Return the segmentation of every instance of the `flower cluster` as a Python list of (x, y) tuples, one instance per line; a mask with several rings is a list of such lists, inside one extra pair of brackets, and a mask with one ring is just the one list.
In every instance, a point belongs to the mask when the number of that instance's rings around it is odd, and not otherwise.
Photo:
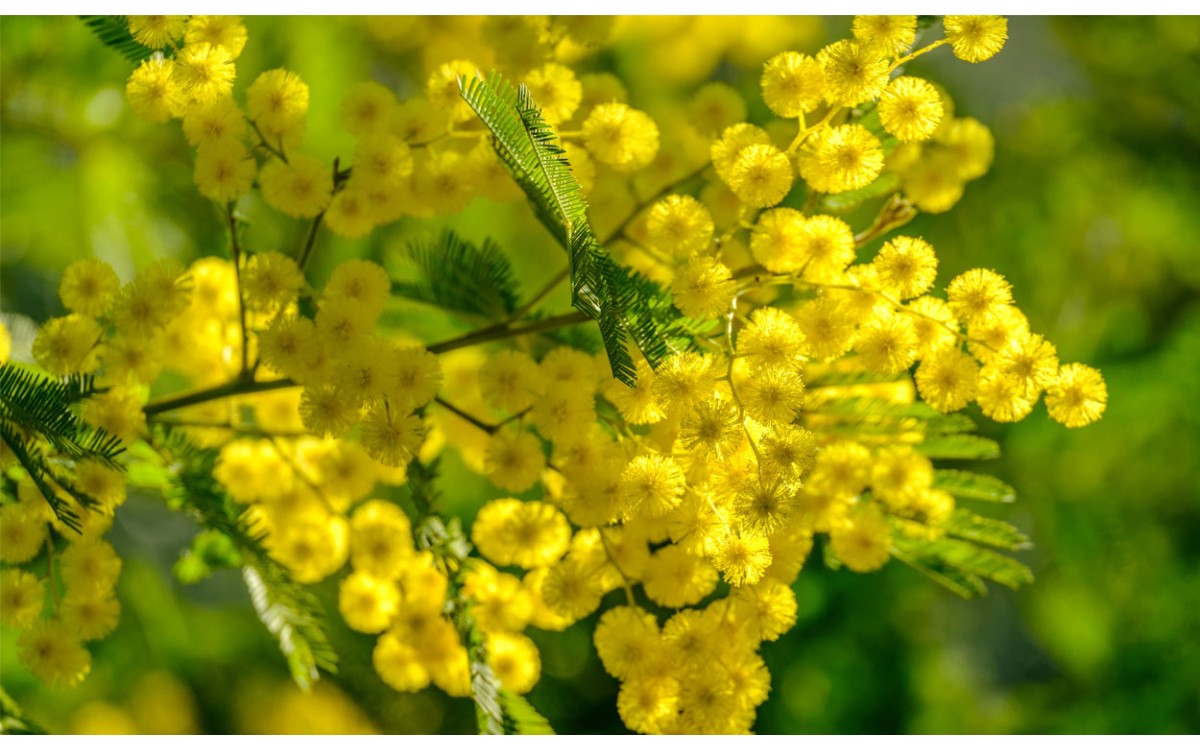
[[(538, 339), (556, 320), (520, 325), (543, 295), (471, 336), (420, 345), (382, 322), (394, 281), (383, 266), (365, 259), (342, 262), (319, 291), (305, 275), (320, 229), (355, 238), (394, 222), (456, 213), (477, 197), (499, 201), (523, 196), (459, 91), (482, 67), (454, 55), (429, 52), (421, 93), (403, 100), (374, 80), (355, 85), (342, 98), (339, 123), (355, 142), (352, 159), (327, 164), (305, 153), (309, 87), (291, 70), (263, 71), (235, 98), (236, 63), (247, 32), (236, 17), (130, 17), (130, 34), (157, 53), (134, 69), (125, 89), (132, 110), (154, 123), (178, 119), (195, 154), (195, 183), (225, 211), (231, 258), (154, 263), (124, 286), (109, 266), (87, 258), (67, 268), (59, 291), (68, 313), (44, 323), (32, 348), (38, 365), (55, 376), (95, 373), (103, 390), (82, 406), (83, 419), (132, 445), (159, 421), (219, 451), (214, 477), (294, 580), (309, 585), (339, 575), (338, 610), (351, 629), (376, 636), (373, 668), (396, 691), (435, 685), (453, 696), (472, 694), (472, 656), (451, 613), (468, 607), (499, 685), (526, 694), (540, 679), (540, 657), (526, 629), (560, 631), (602, 609), (593, 639), (603, 667), (621, 682), (617, 708), (627, 726), (639, 732), (746, 732), (772, 681), (759, 650), (796, 624), (793, 584), (816, 543), (833, 563), (859, 573), (878, 570), (904, 542), (940, 540), (957, 507), (954, 495), (938, 484), (919, 421), (889, 432), (843, 417), (854, 400), (950, 415), (974, 405), (995, 422), (1022, 420), (1042, 398), (1053, 420), (1078, 428), (1101, 417), (1108, 397), (1098, 370), (1060, 362), (1054, 345), (1032, 330), (1003, 275), (988, 269), (967, 270), (937, 292), (938, 257), (923, 237), (892, 233), (918, 213), (947, 211), (992, 163), (992, 134), (978, 121), (959, 116), (938, 86), (903, 72), (905, 64), (944, 45), (972, 64), (1000, 52), (1008, 31), (1000, 16), (946, 16), (943, 38), (919, 48), (916, 16), (859, 16), (852, 35), (811, 55), (789, 50), (767, 58), (760, 79), (761, 98), (779, 120), (755, 125), (733, 86), (707, 83), (685, 104), (635, 109), (621, 81), (607, 72), (576, 73), (611, 30), (596, 19), (495, 18), (484, 21), (484, 60), (523, 82), (551, 126), (590, 205), (590, 219), (617, 258), (663, 284), (681, 316), (708, 327), (692, 348), (638, 363), (635, 386), (614, 378), (605, 355)], [(98, 534), (125, 492), (119, 473), (80, 465), (79, 488), (105, 502), (60, 559), (67, 590), (51, 623), (37, 623), (48, 580), (16, 567), (3, 571), (4, 623), (23, 627), (22, 656), (39, 675), (70, 682), (87, 670), (77, 640), (103, 636), (117, 620), (110, 587), (120, 563)], [(431, 459), (450, 445), (504, 497), (483, 503), (468, 534), (477, 554), (457, 568), (414, 540), (414, 522), (400, 501), (410, 461)], [(307, 223), (305, 244), (294, 254), (241, 245), (239, 202), (255, 189), (272, 210)], [(19, 502), (3, 505), (4, 563), (22, 564), (48, 545), (45, 505), (26, 481)], [(884, 201), (875, 222), (855, 231), (830, 198)], [(149, 388), (167, 370), (191, 382), (191, 392), (149, 401)], [(504, 339), (516, 344), (471, 358), (462, 349)], [(863, 248), (887, 237), (868, 260)]]

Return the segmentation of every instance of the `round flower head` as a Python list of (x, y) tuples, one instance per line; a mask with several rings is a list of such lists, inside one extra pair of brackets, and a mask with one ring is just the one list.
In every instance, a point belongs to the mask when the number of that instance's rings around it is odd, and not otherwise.
[(975, 359), (953, 347), (946, 347), (923, 359), (917, 370), (915, 380), (922, 399), (932, 407), (943, 412), (952, 412), (963, 408), (974, 398), (979, 369)]
[(1014, 422), (1022, 420), (1031, 413), (1038, 394), (1030, 394), (1022, 380), (994, 369), (985, 368), (981, 373), (976, 390), (976, 400), (985, 416), (998, 422)]
[(701, 87), (690, 100), (688, 107), (689, 116), (696, 129), (706, 135), (718, 133), (730, 125), (745, 120), (747, 113), (746, 104), (737, 90), (727, 84), (719, 82), (712, 82)]
[(713, 230), (713, 221), (706, 207), (694, 198), (686, 195), (670, 195), (656, 203), (647, 217), (647, 230), (650, 240), (657, 248), (667, 252), (678, 258), (687, 258), (707, 249), (712, 240)]
[(971, 321), (981, 318), (1001, 306), (1012, 304), (1011, 284), (999, 274), (987, 269), (971, 269), (954, 278), (947, 287), (947, 295), (949, 304), (955, 315), (964, 320)]
[(413, 160), (409, 146), (402, 140), (393, 135), (380, 133), (364, 136), (359, 142), (353, 161), (353, 178), (354, 182), (368, 189), (383, 187), (393, 187), (400, 184), (413, 170)]
[(110, 309), (120, 288), (120, 281), (111, 266), (97, 258), (84, 258), (71, 263), (64, 272), (59, 287), (59, 296), (68, 310), (88, 316), (95, 317), (101, 316)]
[(1048, 387), (1045, 398), (1048, 411), (1053, 419), (1071, 428), (1085, 426), (1099, 419), (1105, 411), (1108, 398), (1106, 385), (1100, 372), (1094, 368), (1081, 364), (1073, 363), (1062, 366), (1055, 381)]
[(728, 183), (732, 169), (743, 149), (753, 145), (771, 145), (771, 138), (766, 131), (754, 125), (746, 123), (740, 123), (726, 128), (719, 139), (713, 142), (710, 148), (710, 155), (715, 169), (722, 180)]
[(955, 158), (944, 150), (937, 150), (901, 171), (901, 180), (905, 195), (917, 208), (928, 213), (942, 213), (952, 208), (963, 195), (965, 183), (959, 175), (960, 167)]
[(883, 49), (888, 54), (894, 55), (909, 49), (915, 41), (917, 22), (917, 16), (887, 15), (860, 15), (855, 17), (852, 26), (852, 33), (857, 40), (866, 45)]
[(852, 107), (878, 98), (886, 87), (890, 70), (889, 63), (878, 48), (855, 41), (841, 40), (826, 47), (818, 53), (817, 60), (824, 71), (826, 84), (825, 97), (829, 103), (837, 106)]
[(222, 203), (235, 201), (250, 190), (257, 170), (256, 162), (243, 144), (236, 140), (225, 140), (201, 147), (198, 152), (194, 169), (194, 179), (201, 194), (210, 199)]
[(185, 136), (191, 145), (198, 148), (228, 141), (240, 141), (246, 130), (246, 123), (244, 115), (231, 98), (223, 97), (204, 103), (195, 103), (185, 110), (183, 118), (183, 128)]
[(347, 576), (340, 584), (338, 606), (341, 615), (351, 629), (361, 633), (380, 633), (387, 629), (398, 610), (400, 603), (399, 591), (393, 582), (373, 576), (369, 573), (358, 571)]
[(545, 467), (546, 463), (541, 442), (536, 436), (528, 432), (507, 429), (499, 431), (489, 439), (485, 454), (485, 470), (492, 483), (501, 488), (510, 492), (524, 492), (536, 483)]
[(622, 502), (626, 514), (631, 516), (635, 514), (651, 519), (663, 517), (680, 504), (685, 487), (685, 480), (682, 470), (671, 457), (658, 454), (646, 454), (632, 460), (622, 474), (621, 485)]
[(825, 93), (825, 73), (820, 63), (812, 57), (793, 51), (778, 53), (765, 64), (761, 78), (761, 86), (764, 100), (770, 109), (779, 117), (792, 118), (814, 110), (822, 103)]
[(802, 178), (816, 191), (826, 193), (838, 193), (865, 187), (875, 180), (883, 169), (884, 155), (880, 141), (864, 127), (857, 124), (846, 124), (818, 132), (809, 138), (799, 157), (799, 171)]
[(645, 667), (648, 660), (662, 645), (657, 623), (654, 616), (636, 606), (617, 606), (604, 613), (597, 624), (594, 636), (597, 653), (606, 671), (619, 679), (629, 678)]
[(864, 573), (873, 571), (882, 567), (890, 557), (891, 531), (886, 519), (878, 509), (872, 506), (854, 514), (843, 523), (836, 526), (831, 530), (830, 541), (834, 552), (846, 567), (855, 572)]
[(646, 166), (654, 159), (659, 147), (659, 131), (657, 125), (646, 113), (619, 103), (600, 104), (593, 109), (582, 125), (583, 141), (590, 154), (598, 161), (608, 165), (620, 172), (634, 171)]
[(752, 207), (763, 208), (772, 206), (783, 200), (791, 189), (793, 181), (793, 169), (786, 155), (772, 145), (752, 145), (740, 151), (729, 170), (727, 182), (740, 201)]
[(17, 642), (18, 655), (22, 663), (42, 680), (64, 687), (71, 687), (82, 681), (91, 669), (91, 655), (81, 644), (79, 638), (69, 632), (66, 625), (60, 622), (42, 621), (29, 630), (22, 633)]
[(429, 103), (435, 108), (448, 115), (454, 122), (466, 122), (475, 116), (471, 108), (460, 95), (460, 78), (468, 81), (477, 76), (477, 67), (472, 61), (460, 59), (445, 63), (437, 67), (427, 79), (426, 92)]
[(185, 43), (189, 45), (205, 43), (224, 48), (232, 58), (237, 58), (243, 49), (247, 40), (247, 31), (239, 16), (195, 15), (188, 18), (185, 35)]
[(424, 439), (424, 429), (420, 417), (414, 414), (405, 414), (396, 409), (389, 408), (385, 403), (376, 403), (365, 415), (362, 422), (362, 445), (370, 456), (386, 466), (399, 466), (407, 464), (417, 452)]
[(340, 115), (340, 123), (350, 134), (359, 137), (386, 129), (391, 122), (397, 106), (397, 100), (391, 90), (379, 83), (372, 81), (366, 81), (353, 85), (342, 99)]
[(910, 76), (904, 76), (895, 79), (890, 83), (879, 100), (878, 107), (879, 116), (885, 128), (902, 142), (917, 142), (929, 139), (941, 124), (943, 113), (942, 100), (935, 87), (926, 80)]
[(1002, 49), (1007, 38), (1007, 20), (1004, 16), (973, 15), (946, 15), (943, 20), (946, 36), (956, 57), (971, 63), (976, 63), (989, 59)]
[(535, 104), (540, 108), (543, 119), (549, 124), (554, 125), (570, 120), (579, 106), (583, 95), (582, 86), (571, 69), (557, 63), (548, 63), (527, 73), (523, 78)]
[(931, 245), (922, 239), (904, 236), (898, 236), (888, 241), (880, 250), (873, 262), (881, 288), (901, 300), (905, 300), (922, 295), (931, 287), (936, 277), (937, 258)]
[(797, 369), (802, 363), (802, 358), (806, 351), (803, 333), (793, 317), (781, 309), (772, 307), (762, 307), (751, 313), (751, 321), (738, 333), (736, 353), (745, 357), (756, 370), (766, 368)]
[(726, 581), (732, 586), (754, 585), (761, 580), (772, 560), (767, 536), (735, 527), (723, 532), (718, 540), (712, 562), (723, 575)]
[(728, 313), (736, 291), (736, 284), (732, 279), (730, 270), (717, 260), (706, 256), (697, 256), (677, 271), (671, 286), (672, 297), (676, 305), (685, 316), (700, 319), (718, 317)]
[(254, 82), (247, 90), (247, 110), (251, 119), (262, 129), (275, 132), (284, 130), (293, 122), (303, 118), (309, 107), (309, 88), (296, 73), (281, 68), (264, 72), (257, 77)]
[(152, 123), (164, 123), (178, 114), (183, 108), (184, 98), (181, 88), (175, 77), (175, 63), (172, 59), (149, 58), (141, 63), (130, 76), (126, 85), (126, 96), (132, 110), (140, 117)]
[(331, 170), (317, 159), (306, 155), (291, 154), (287, 163), (275, 159), (260, 170), (260, 183), (264, 200), (270, 205), (293, 218), (311, 218), (327, 208), (332, 197), (333, 185)]
[(230, 95), (236, 73), (232, 56), (226, 48), (206, 43), (187, 45), (177, 54), (176, 78), (180, 84), (186, 97), (202, 103)]
[(971, 180), (983, 176), (990, 167), (994, 157), (994, 138), (987, 127), (973, 118), (957, 118), (949, 122), (938, 138), (938, 143), (950, 152), (955, 175), (961, 180)]
[(531, 569), (553, 565), (566, 553), (571, 539), (570, 526), (562, 512), (547, 503), (533, 501), (525, 502), (514, 499), (491, 501), (480, 511), (472, 530), (472, 539), (486, 557), (497, 565), (516, 565), (523, 568)]
[(854, 347), (859, 353), (863, 366), (872, 371), (882, 374), (896, 374), (908, 369), (916, 361), (918, 341), (910, 316), (895, 314), (878, 318), (861, 327)]
[(537, 648), (533, 641), (524, 634), (496, 632), (487, 636), (487, 652), (489, 664), (503, 688), (519, 695), (527, 694), (537, 683), (540, 677), (541, 663)]
[(376, 220), (366, 188), (350, 185), (334, 195), (325, 214), (324, 221), (331, 231), (343, 237), (354, 238), (366, 236), (376, 227)]
[(138, 43), (155, 50), (165, 48), (184, 34), (187, 16), (171, 16), (162, 15), (158, 16), (128, 16), (129, 32)]
[(34, 623), (42, 612), (45, 594), (45, 585), (35, 575), (19, 569), (14, 568), (0, 571), (0, 622), (9, 627), (24, 628)]
[(512, 413), (519, 412), (531, 406), (544, 387), (542, 377), (536, 363), (526, 354), (517, 350), (507, 349), (489, 358), (480, 369), (480, 391), (485, 401), (493, 408)]
[(742, 440), (742, 424), (736, 407), (728, 401), (713, 398), (698, 404), (682, 418), (678, 442), (686, 449), (704, 453), (715, 452), (719, 455), (731, 455)]
[(94, 319), (78, 314), (72, 314), (67, 316), (49, 319), (40, 329), (32, 345), (32, 353), (38, 364), (54, 375), (60, 376), (91, 371), (97, 366), (98, 343), (103, 332)]

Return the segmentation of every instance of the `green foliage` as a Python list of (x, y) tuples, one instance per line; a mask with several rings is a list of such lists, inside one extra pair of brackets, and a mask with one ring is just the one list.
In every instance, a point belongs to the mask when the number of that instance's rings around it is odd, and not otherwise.
[(518, 285), (507, 257), (491, 239), (486, 239), (479, 248), (447, 229), (435, 241), (417, 240), (409, 243), (407, 257), (416, 269), (416, 279), (393, 283), (393, 292), (404, 297), (469, 317), (487, 320), (505, 319), (517, 309), (519, 296)]
[(499, 698), (504, 714), (505, 733), (520, 735), (551, 735), (555, 734), (547, 719), (540, 714), (524, 697), (501, 687), (499, 691)]
[(131, 62), (139, 62), (153, 55), (155, 51), (136, 41), (130, 33), (128, 27), (128, 20), (126, 16), (85, 16), (79, 17), (104, 45), (114, 49)]
[(993, 476), (952, 469), (936, 469), (934, 477), (933, 486), (959, 498), (1009, 503), (1015, 501), (1016, 491), (1011, 486)]
[(534, 212), (569, 255), (573, 306), (597, 321), (614, 377), (634, 385), (637, 370), (628, 346), (635, 345), (653, 366), (671, 353), (692, 346), (700, 325), (686, 320), (677, 312), (665, 290), (653, 281), (614, 262), (595, 235), (588, 220), (586, 200), (552, 128), (543, 119), (527, 88), (521, 85), (516, 91), (495, 71), (486, 78), (459, 82), (463, 97), (493, 134), (493, 148), (533, 206)]
[(7, 735), (37, 735), (46, 734), (45, 730), (27, 718), (17, 703), (0, 687), (0, 734)]
[(981, 516), (960, 508), (955, 510), (943, 527), (947, 534), (958, 538), (1007, 550), (1028, 549), (1031, 545), (1028, 537), (1011, 524), (997, 519)]
[(946, 459), (977, 460), (994, 459), (1000, 455), (999, 445), (993, 440), (976, 435), (963, 434), (943, 435), (930, 438), (914, 447), (929, 458)]
[[(1032, 583), (1033, 575), (1027, 566), (1015, 559), (961, 539), (945, 538), (934, 540), (919, 540), (897, 535), (893, 543), (893, 554), (899, 559), (964, 598), (973, 598), (987, 593), (985, 579), (1016, 589), (1022, 585)], [(1002, 539), (1002, 534), (988, 531), (989, 538)]]
[(951, 435), (975, 430), (975, 424), (970, 418), (960, 414), (944, 414), (921, 402), (897, 403), (882, 399), (857, 397), (831, 401), (815, 412), (825, 417), (837, 417), (834, 425), (822, 425), (822, 430), (853, 435), (873, 434), (890, 435), (918, 432), (930, 436)]
[(78, 514), (60, 498), (55, 487), (61, 487), (83, 507), (94, 507), (97, 502), (73, 486), (68, 476), (61, 471), (61, 463), (48, 457), (42, 448), (47, 444), (61, 458), (69, 461), (96, 460), (112, 468), (121, 469), (116, 459), (124, 450), (118, 438), (87, 424), (75, 414), (73, 407), (79, 400), (95, 392), (92, 377), (80, 376), (57, 381), (10, 363), (0, 366), (0, 436), (63, 524), (77, 532), (81, 528)]
[(312, 591), (294, 581), (284, 567), (269, 557), (263, 544), (266, 534), (250, 527), (237, 505), (213, 476), (219, 453), (215, 450), (196, 447), (179, 431), (157, 424), (150, 439), (164, 459), (178, 467), (176, 482), (168, 495), (168, 502), (184, 510), (206, 529), (219, 534), (231, 542), (240, 557), (244, 579), (258, 617), (278, 641), (294, 680), (301, 689), (308, 690), (319, 677), (318, 669), (336, 673), (337, 658), (324, 631), (322, 605)]

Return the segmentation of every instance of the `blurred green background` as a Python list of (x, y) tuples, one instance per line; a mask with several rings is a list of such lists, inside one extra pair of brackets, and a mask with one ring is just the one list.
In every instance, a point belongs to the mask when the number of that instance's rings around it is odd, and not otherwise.
[[(1010, 278), (1033, 327), (1057, 344), (1061, 358), (1101, 367), (1110, 388), (1109, 411), (1098, 425), (1072, 432), (1048, 420), (1043, 407), (1021, 424), (983, 428), (1003, 444), (1004, 459), (978, 466), (1018, 488), (1018, 502), (999, 511), (1033, 537), (1035, 548), (1019, 554), (1034, 570), (1038, 582), (1021, 592), (995, 588), (984, 601), (963, 602), (896, 562), (869, 577), (825, 570), (814, 560), (798, 579), (799, 625), (763, 651), (772, 673), (772, 696), (759, 711), (758, 732), (1200, 732), (1200, 228), (1200, 18), (1070, 19), (1013, 18), (1007, 48), (991, 61), (971, 66), (939, 52), (915, 62), (909, 71), (944, 84), (962, 114), (983, 120), (997, 136), (996, 164), (949, 214), (919, 216), (907, 230), (933, 241), (942, 261), (939, 285), (969, 267), (992, 267)], [(233, 572), (184, 588), (169, 571), (196, 530), (151, 497), (132, 497), (108, 535), (126, 560), (119, 591), (124, 613), (116, 633), (95, 646), (92, 676), (72, 692), (42, 687), (15, 661), (15, 634), (6, 630), (0, 645), (0, 682), (34, 720), (55, 731), (474, 731), (471, 705), (434, 691), (401, 696), (385, 688), (369, 669), (372, 639), (333, 627), (344, 668), (309, 697), (289, 688), (284, 666)], [(222, 224), (191, 184), (191, 154), (178, 128), (141, 123), (125, 108), (122, 91), (131, 66), (72, 18), (5, 18), (0, 23), (0, 288), (3, 311), (40, 321), (61, 311), (55, 290), (61, 270), (71, 259), (92, 253), (112, 263), (124, 279), (150, 258), (222, 253)], [(375, 77), (405, 96), (421, 88), (420, 30), (439, 23), (441, 45), (453, 38), (453, 20), (413, 23), (249, 18), (250, 42), (239, 62), (243, 86), (259, 71), (284, 64), (312, 87), (309, 150), (328, 158), (351, 144), (335, 127), (339, 96), (352, 82)], [(728, 81), (744, 93), (754, 118), (764, 112), (756, 89), (760, 62), (787, 47), (809, 52), (848, 33), (849, 18), (645, 22), (658, 35), (618, 34), (618, 43), (580, 68), (619, 71), (639, 102), (668, 71), (684, 95), (706, 80)], [(590, 645), (591, 618), (563, 634), (532, 632), (542, 650), (543, 680), (529, 697), (560, 733), (623, 731), (615, 709), (616, 682), (603, 673)], [(453, 225), (474, 240), (490, 233), (510, 248), (530, 290), (559, 266), (523, 208), (477, 200), (464, 214), (430, 222), (406, 221), (366, 241), (324, 239), (323, 268), (348, 255), (380, 257), (403, 238), (434, 225)], [(464, 515), (496, 493), (483, 481), (456, 473), (450, 460), (446, 487)], [(260, 246), (291, 247), (300, 228), (264, 220), (252, 229)]]

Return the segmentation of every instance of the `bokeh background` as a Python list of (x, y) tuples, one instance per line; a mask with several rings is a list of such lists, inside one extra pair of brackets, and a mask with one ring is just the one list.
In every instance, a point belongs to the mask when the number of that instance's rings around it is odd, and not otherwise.
[[(759, 710), (758, 732), (1198, 732), (1200, 716), (1200, 18), (1013, 18), (1007, 48), (988, 63), (968, 66), (943, 50), (916, 61), (909, 71), (943, 83), (962, 113), (991, 126), (998, 144), (994, 166), (949, 214), (919, 216), (907, 230), (930, 239), (941, 257), (940, 285), (968, 267), (992, 267), (1010, 278), (1033, 327), (1055, 342), (1064, 361), (1085, 361), (1104, 370), (1110, 394), (1108, 413), (1098, 425), (1072, 432), (1046, 419), (1043, 406), (1021, 424), (983, 428), (1003, 445), (1003, 459), (980, 466), (1018, 488), (1018, 502), (999, 511), (1034, 538), (1035, 548), (1018, 554), (1038, 576), (1035, 584), (1017, 593), (996, 586), (985, 600), (964, 602), (896, 562), (870, 576), (828, 571), (814, 559), (795, 583), (800, 609), (796, 629), (762, 649), (772, 673), (772, 698)], [(389, 732), (474, 731), (473, 707), (434, 690), (398, 696), (370, 671), (370, 639), (330, 624), (343, 667), (308, 696), (291, 687), (275, 645), (255, 618), (236, 572), (184, 587), (170, 571), (196, 530), (152, 496), (132, 496), (109, 535), (125, 560), (119, 591), (124, 613), (116, 633), (95, 647), (93, 672), (80, 688), (64, 692), (40, 685), (17, 662), (12, 631), (0, 638), (0, 683), (34, 720), (54, 731)], [(19, 340), (22, 315), (35, 322), (62, 312), (55, 290), (64, 265), (86, 253), (106, 259), (126, 278), (151, 258), (222, 253), (222, 225), (191, 183), (191, 155), (179, 129), (140, 123), (122, 102), (130, 65), (72, 18), (5, 18), (0, 23), (0, 303)], [(259, 71), (285, 65), (312, 87), (308, 149), (325, 158), (350, 147), (335, 125), (340, 94), (358, 80), (377, 78), (404, 96), (419, 90), (429, 63), (469, 55), (482, 25), (469, 19), (251, 19), (249, 44), (239, 62), (243, 86)], [(710, 79), (728, 82), (743, 92), (755, 121), (767, 115), (756, 88), (762, 61), (783, 48), (810, 52), (848, 33), (850, 18), (618, 20), (609, 49), (580, 63), (580, 70), (614, 70), (628, 83), (633, 105), (648, 108), (659, 97), (684, 98)], [(616, 682), (603, 673), (590, 643), (592, 618), (562, 634), (533, 632), (543, 654), (543, 680), (528, 697), (559, 732), (623, 732), (615, 707)], [(408, 221), (361, 241), (324, 240), (318, 273), (347, 256), (384, 258), (412, 234), (449, 224), (473, 240), (491, 234), (510, 250), (529, 290), (560, 265), (521, 205), (477, 200), (462, 215), (430, 221)], [(445, 486), (451, 512), (467, 517), (497, 492), (447, 458)], [(265, 221), (251, 230), (262, 248), (290, 246), (299, 230)], [(404, 317), (420, 336), (451, 324), (434, 316)]]

